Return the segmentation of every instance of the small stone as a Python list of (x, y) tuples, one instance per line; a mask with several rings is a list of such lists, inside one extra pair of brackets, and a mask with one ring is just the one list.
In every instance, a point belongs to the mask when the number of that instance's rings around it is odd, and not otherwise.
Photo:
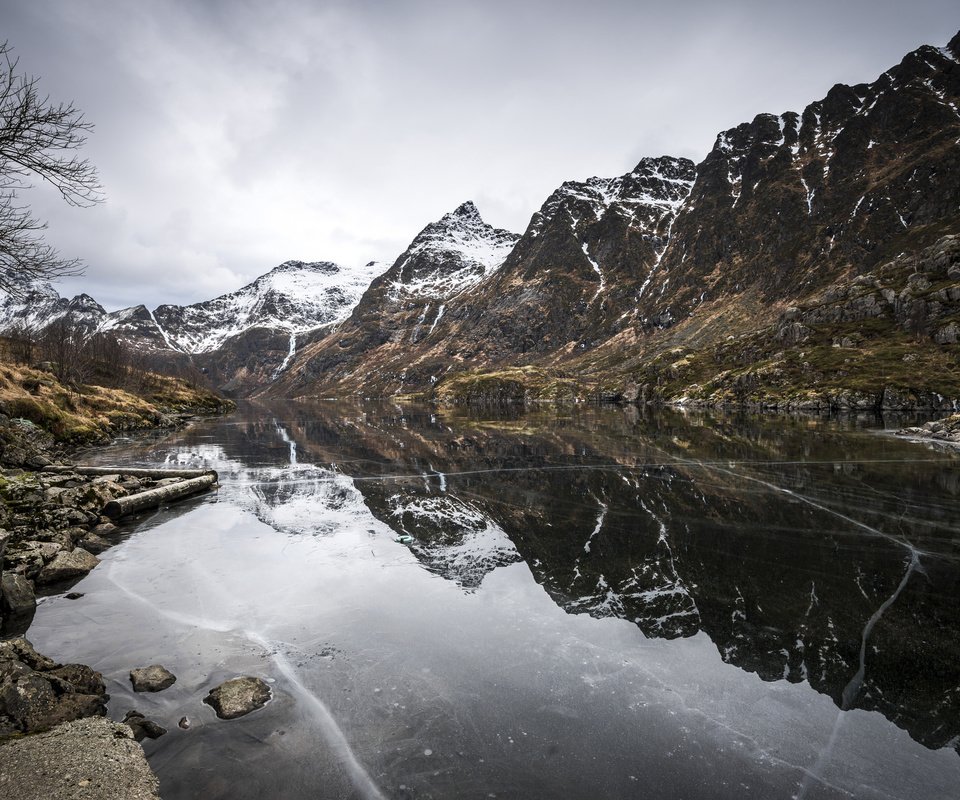
[(134, 734), (134, 738), (139, 742), (146, 738), (156, 739), (167, 733), (166, 729), (148, 719), (141, 713), (134, 710), (129, 710), (126, 714), (122, 722), (131, 728)]
[(130, 678), (135, 692), (159, 692), (171, 686), (176, 681), (176, 677), (159, 663), (142, 668), (135, 669), (130, 672)]
[(247, 714), (262, 707), (271, 697), (271, 691), (268, 685), (261, 679), (249, 676), (241, 676), (227, 681), (210, 691), (203, 701), (214, 709), (218, 717), (222, 719), (233, 719)]
[(76, 600), (81, 598), (85, 596), (84, 593), (76, 592), (71, 592), (65, 595), (66, 599), (71, 600)]
[(191, 726), (190, 720), (185, 715), (179, 720), (178, 725), (181, 729), (186, 730), (190, 728)]

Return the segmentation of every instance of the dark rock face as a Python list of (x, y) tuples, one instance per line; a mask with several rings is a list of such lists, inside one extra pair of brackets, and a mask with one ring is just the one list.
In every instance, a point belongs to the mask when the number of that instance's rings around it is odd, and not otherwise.
[(135, 669), (130, 672), (130, 678), (134, 692), (158, 692), (170, 687), (176, 682), (176, 677), (161, 665), (156, 664), (141, 668)]
[(763, 115), (718, 135), (714, 148), (698, 168), (697, 180), (674, 229), (672, 241), (639, 314), (650, 324), (671, 324), (689, 315), (700, 303), (750, 291), (771, 302), (823, 288), (842, 274), (867, 272), (898, 252), (927, 244), (958, 223), (960, 152), (955, 144), (960, 132), (960, 65), (954, 51), (924, 46), (869, 84), (835, 86), (824, 99), (809, 105), (801, 114)]
[(960, 351), (955, 347), (941, 346), (941, 340), (949, 338), (960, 315), (960, 283), (949, 274), (960, 261), (960, 236), (945, 236), (929, 247), (899, 256), (867, 273), (839, 281), (786, 309), (767, 326), (708, 347), (678, 347), (637, 366), (642, 381), (654, 386), (661, 400), (692, 405), (741, 406), (787, 410), (903, 410), (950, 411), (960, 397)]
[(61, 665), (35, 651), (25, 638), (0, 641), (0, 736), (16, 733), (30, 733), (46, 730), (64, 722), (90, 716), (105, 715), (106, 694), (102, 676), (87, 666), (76, 664)]
[(218, 717), (222, 719), (234, 719), (245, 715), (264, 706), (271, 699), (271, 691), (268, 685), (262, 680), (256, 677), (242, 676), (227, 681), (210, 691), (203, 701), (214, 709)]

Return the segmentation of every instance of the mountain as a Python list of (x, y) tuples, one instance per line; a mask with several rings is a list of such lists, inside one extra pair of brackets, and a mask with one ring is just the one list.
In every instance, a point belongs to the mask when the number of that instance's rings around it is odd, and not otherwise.
[(0, 304), (0, 321), (54, 319), (71, 312), (161, 358), (185, 360), (206, 373), (215, 385), (232, 393), (304, 396), (417, 394), (446, 402), (601, 398), (789, 408), (952, 408), (960, 402), (960, 33), (945, 48), (922, 46), (869, 84), (837, 85), (802, 111), (763, 115), (721, 133), (701, 163), (669, 156), (643, 159), (626, 175), (565, 182), (545, 200), (521, 236), (488, 225), (469, 201), (423, 229), (388, 270), (375, 263), (352, 273), (327, 262), (286, 262), (242, 289), (192, 306), (135, 307), (108, 315), (87, 295), (66, 301), (42, 286), (28, 304)]
[(37, 284), (22, 301), (6, 297), (0, 304), (0, 331), (21, 324), (37, 330), (58, 319), (67, 318), (90, 333), (107, 331), (148, 356), (151, 363), (159, 367), (188, 364), (208, 374), (215, 385), (238, 392), (268, 382), (286, 367), (296, 350), (298, 340), (346, 318), (373, 277), (383, 270), (383, 265), (373, 262), (352, 271), (329, 262), (286, 261), (239, 290), (190, 306), (162, 305), (152, 311), (140, 305), (109, 313), (85, 293), (67, 301), (48, 284)]
[[(304, 348), (296, 360), (299, 365), (297, 376), (282, 376), (277, 386), (314, 386), (319, 379), (326, 387), (338, 383), (354, 391), (398, 390), (403, 387), (408, 354), (416, 347), (444, 346), (449, 331), (444, 323), (447, 309), (470, 297), (472, 288), (490, 281), (497, 275), (520, 236), (485, 224), (472, 201), (465, 203), (424, 228), (388, 270), (373, 280), (348, 318), (317, 343)], [(393, 363), (404, 365), (391, 373)]]
[(88, 294), (81, 294), (71, 299), (61, 297), (49, 282), (37, 282), (32, 284), (20, 299), (4, 295), (0, 301), (0, 331), (16, 326), (37, 330), (65, 318), (71, 319), (74, 324), (89, 332), (98, 329), (107, 312)]
[[(424, 230), (385, 275), (373, 283), (347, 322), (320, 342), (303, 351), (294, 368), (272, 391), (294, 395), (314, 391), (388, 393), (432, 385), (450, 370), (469, 365), (493, 365), (508, 359), (540, 357), (570, 343), (600, 340), (616, 331), (617, 319), (635, 303), (643, 284), (662, 256), (674, 220), (694, 181), (695, 169), (689, 160), (666, 157), (642, 160), (631, 173), (612, 179), (592, 178), (582, 182), (566, 182), (548, 198), (520, 237), (486, 226), (469, 202)], [(485, 269), (457, 267), (478, 252), (495, 254)], [(465, 230), (470, 230), (471, 247), (464, 252)]]
[(251, 328), (264, 328), (288, 331), (293, 336), (343, 319), (371, 280), (383, 268), (373, 262), (360, 269), (347, 272), (331, 262), (315, 262), (287, 261), (237, 291), (203, 302), (187, 306), (161, 305), (152, 314), (173, 347), (187, 353), (207, 353), (222, 347), (227, 340)]
[[(798, 113), (764, 114), (720, 134), (702, 163), (667, 157), (645, 159), (624, 177), (563, 183), (546, 201), (502, 264), (461, 291), (444, 296), (390, 293), (375, 283), (344, 327), (301, 351), (271, 393), (285, 395), (422, 393), (452, 401), (596, 396), (816, 407), (950, 407), (960, 396), (960, 360), (955, 345), (960, 317), (955, 246), (949, 236), (960, 231), (960, 34), (945, 48), (922, 46), (871, 83), (836, 87)], [(800, 325), (794, 317), (823, 305), (833, 308), (818, 321)], [(392, 280), (397, 288), (417, 277), (397, 274)], [(912, 279), (908, 271), (923, 267), (925, 279)], [(424, 275), (440, 267), (420, 262)]]

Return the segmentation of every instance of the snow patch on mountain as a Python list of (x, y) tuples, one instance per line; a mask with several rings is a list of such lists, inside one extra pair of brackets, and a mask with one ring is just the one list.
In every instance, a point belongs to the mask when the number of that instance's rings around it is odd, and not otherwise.
[(583, 181), (566, 181), (556, 190), (532, 218), (528, 234), (535, 238), (563, 209), (569, 214), (575, 233), (581, 222), (595, 222), (611, 210), (624, 214), (639, 223), (656, 224), (664, 215), (676, 215), (686, 200), (692, 188), (695, 176), (692, 163), (684, 159), (662, 157), (642, 159), (629, 174), (612, 178), (591, 177)]

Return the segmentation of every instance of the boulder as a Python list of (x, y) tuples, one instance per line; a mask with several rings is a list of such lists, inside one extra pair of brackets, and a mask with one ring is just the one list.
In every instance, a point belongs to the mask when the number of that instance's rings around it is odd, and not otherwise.
[(122, 798), (126, 800), (159, 800), (159, 785), (129, 727), (100, 717), (75, 721), (59, 726), (51, 731), (11, 742), (0, 748), (0, 796), (28, 800), (98, 800), (102, 798)]
[(0, 642), (0, 715), (7, 733), (32, 733), (49, 729), (61, 723), (84, 717), (104, 715), (107, 696), (101, 674), (84, 665), (74, 664), (61, 665), (35, 651), (27, 639), (19, 638)]
[(28, 579), (21, 575), (10, 572), (3, 572), (0, 578), (0, 604), (5, 612), (12, 615), (29, 614), (36, 609), (36, 600), (33, 587)]
[(100, 560), (82, 548), (78, 547), (70, 552), (60, 552), (47, 564), (41, 569), (36, 579), (38, 584), (48, 584), (84, 575), (96, 567)]
[(271, 697), (271, 691), (268, 685), (261, 679), (249, 676), (243, 676), (226, 681), (210, 691), (203, 701), (214, 709), (218, 717), (222, 719), (232, 719), (243, 716), (263, 706)]
[(135, 692), (159, 692), (171, 686), (176, 681), (176, 677), (161, 665), (155, 664), (146, 667), (135, 669), (130, 672), (130, 678)]

